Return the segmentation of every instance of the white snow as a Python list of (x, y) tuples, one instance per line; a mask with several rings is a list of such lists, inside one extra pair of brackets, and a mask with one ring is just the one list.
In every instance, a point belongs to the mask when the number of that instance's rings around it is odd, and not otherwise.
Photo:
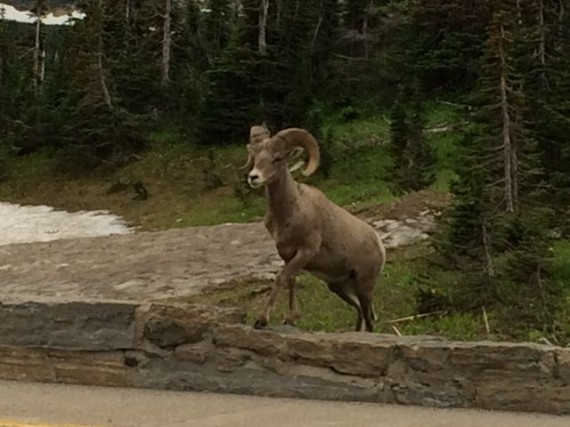
[(95, 211), (82, 211), (73, 213), (55, 210), (48, 206), (25, 206), (0, 202), (0, 245), (5, 245), (13, 243), (48, 241), (69, 238), (104, 236), (115, 234), (128, 234), (134, 232), (133, 228), (128, 227), (122, 218), (103, 210)]
[[(28, 11), (20, 11), (10, 5), (0, 3), (0, 16), (4, 15), (4, 19), (25, 23), (34, 23), (37, 19)], [(42, 18), (42, 23), (46, 25), (65, 25), (70, 23), (68, 21), (71, 17), (81, 19), (85, 16), (83, 13), (74, 10), (71, 15), (56, 16), (51, 12)]]

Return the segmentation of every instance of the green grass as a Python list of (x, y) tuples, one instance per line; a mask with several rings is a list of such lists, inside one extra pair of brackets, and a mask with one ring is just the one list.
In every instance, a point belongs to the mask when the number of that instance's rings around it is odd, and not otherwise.
[(390, 141), (389, 119), (384, 115), (381, 114), (350, 121), (344, 121), (337, 116), (332, 116), (328, 118), (323, 125), (321, 130), (325, 136), (328, 132), (332, 132), (335, 148), (342, 147), (342, 148), (349, 147), (356, 149), (361, 147), (378, 146), (386, 145)]
[[(161, 230), (176, 227), (250, 221), (259, 217), (264, 211), (264, 199), (250, 191), (243, 199), (233, 194), (240, 181), (236, 168), (245, 162), (246, 156), (244, 147), (221, 147), (212, 152), (180, 141), (180, 137), (169, 133), (158, 133), (153, 135), (153, 145), (135, 161), (109, 175), (97, 172), (78, 177), (56, 174), (57, 161), (43, 154), (20, 158), (14, 158), (7, 162), (8, 179), (0, 184), (0, 199), (25, 204), (45, 204), (70, 211), (98, 209), (107, 209), (122, 216), (132, 224), (147, 230)], [(151, 195), (147, 201), (132, 201), (134, 193), (132, 187), (122, 192), (107, 194), (107, 190), (116, 178), (132, 182), (142, 180)], [(212, 187), (205, 171), (212, 170), (221, 181), (218, 188)]]
[(559, 334), (566, 343), (570, 342), (570, 240), (563, 240), (557, 242), (553, 247), (553, 253), (554, 257), (552, 265), (551, 276), (554, 286), (560, 291), (559, 304), (556, 325), (559, 330)]
[[(78, 177), (55, 174), (58, 159), (40, 153), (29, 157), (6, 159), (6, 180), (0, 184), (0, 196), (3, 200), (27, 204), (45, 204), (72, 211), (87, 209), (107, 209), (122, 216), (129, 222), (145, 230), (154, 230), (229, 222), (245, 222), (259, 219), (265, 211), (265, 202), (261, 191), (251, 191), (239, 183), (243, 178), (236, 169), (246, 161), (246, 151), (244, 146), (217, 147), (213, 150), (194, 146), (177, 133), (170, 131), (162, 131), (153, 133), (151, 147), (136, 161), (110, 174), (96, 173)], [(394, 200), (389, 184), (391, 160), (388, 154), (389, 122), (385, 114), (377, 113), (351, 120), (345, 118), (345, 111), (327, 116), (323, 128), (324, 133), (332, 131), (330, 179), (321, 177), (299, 178), (322, 189), (335, 202), (344, 206), (363, 207)], [(106, 194), (110, 184), (117, 178), (131, 181), (142, 180), (151, 195), (147, 201), (134, 201), (132, 187), (123, 192)], [(439, 163), (449, 162), (454, 138), (438, 134), (432, 142), (437, 146)], [(430, 123), (439, 124), (443, 119), (446, 123), (454, 117), (449, 107), (430, 106)], [(438, 188), (445, 188), (449, 175), (444, 169), (438, 173)], [(207, 170), (213, 171), (221, 186), (212, 186)]]
[(459, 126), (460, 122), (459, 112), (456, 107), (445, 104), (431, 103), (427, 108), (426, 140), (431, 147), (436, 157), (435, 180), (431, 187), (436, 190), (443, 191), (447, 191), (450, 183), (457, 175), (453, 172), (457, 161), (459, 145), (463, 137), (463, 126)]
[[(485, 312), (490, 329), (488, 335), (482, 308), (464, 313), (443, 313), (421, 318), (409, 318), (416, 313), (415, 295), (420, 285), (417, 280), (418, 274), (429, 267), (424, 259), (429, 250), (424, 244), (411, 248), (404, 248), (389, 251), (387, 266), (376, 287), (374, 303), (379, 319), (375, 331), (385, 333), (409, 335), (431, 335), (459, 341), (494, 340), (528, 341), (541, 342), (544, 338), (553, 339), (543, 331), (528, 330), (522, 336), (519, 330), (514, 336), (508, 333), (503, 316), (492, 308), (488, 308)], [(325, 283), (306, 273), (298, 277), (298, 294), (299, 307), (302, 315), (297, 324), (303, 330), (327, 332), (349, 331), (353, 330), (356, 318), (355, 311), (336, 296), (330, 292)], [(239, 306), (247, 311), (247, 323), (252, 324), (265, 305), (271, 282), (244, 281), (240, 283), (232, 283), (191, 299), (192, 301), (220, 305)], [(570, 240), (557, 243), (555, 250), (556, 259), (552, 273), (555, 280), (559, 280), (566, 289), (565, 297), (561, 299), (561, 308), (558, 315), (561, 330), (557, 337), (559, 343), (565, 345), (570, 337), (570, 326), (568, 320), (570, 316)], [(275, 325), (281, 323), (287, 311), (286, 292), (282, 291), (279, 296), (270, 323)], [(449, 273), (446, 280), (453, 280), (453, 273)], [(389, 322), (399, 318), (399, 322)]]
[(562, 240), (555, 243), (552, 249), (554, 255), (551, 274), (552, 279), (561, 286), (568, 288), (569, 293), (570, 291), (570, 240)]
[[(418, 285), (416, 279), (417, 273), (425, 267), (425, 262), (415, 256), (423, 254), (428, 249), (423, 245), (419, 248), (401, 249), (397, 251), (391, 251), (386, 268), (376, 287), (374, 303), (380, 321), (376, 325), (376, 332), (396, 334), (393, 324), (401, 334), (407, 335), (426, 334), (461, 340), (474, 340), (487, 338), (482, 315), (470, 314), (456, 314), (406, 320), (395, 323), (386, 322), (415, 314), (415, 302), (414, 298)], [(350, 331), (354, 329), (356, 317), (355, 310), (329, 291), (325, 283), (306, 273), (298, 277), (298, 299), (301, 316), (296, 325), (305, 330), (327, 332)], [(196, 297), (192, 297), (190, 301), (227, 306), (237, 306), (246, 310), (248, 323), (252, 324), (265, 305), (271, 282), (245, 281), (228, 284)], [(284, 318), (287, 310), (287, 300), (286, 291), (281, 291), (270, 320), (271, 324), (280, 324)], [(408, 251), (414, 252), (411, 260)]]
[[(54, 174), (55, 161), (46, 154), (7, 159), (4, 163), (7, 179), (0, 184), (0, 199), (7, 201), (34, 204), (45, 204), (70, 210), (91, 209), (108, 209), (144, 230), (161, 230), (171, 228), (258, 220), (266, 210), (262, 190), (252, 191), (243, 186), (236, 168), (246, 161), (245, 146), (218, 147), (215, 151), (193, 146), (173, 132), (158, 132), (152, 135), (153, 144), (138, 160), (117, 171), (111, 176), (93, 174), (77, 177)], [(316, 185), (336, 203), (358, 209), (396, 200), (390, 190), (389, 123), (385, 115), (377, 114), (348, 121), (340, 113), (326, 118), (323, 135), (329, 132), (333, 139), (329, 147), (332, 158), (330, 177), (326, 179), (319, 175), (301, 180)], [(422, 246), (389, 252), (389, 261), (375, 293), (375, 307), (381, 321), (376, 327), (379, 332), (395, 333), (392, 324), (403, 334), (428, 334), (463, 340), (508, 338), (494, 333), (494, 329), (499, 329), (498, 316), (490, 309), (487, 314), (492, 334), (487, 337), (482, 312), (456, 313), (407, 320), (393, 324), (386, 321), (416, 314), (416, 294), (420, 284), (415, 278), (429, 266), (421, 259), (427, 248)], [(308, 274), (299, 278), (299, 301), (303, 315), (298, 324), (302, 329), (324, 331), (352, 330), (355, 322), (355, 311), (329, 291), (325, 284)], [(249, 321), (253, 320), (265, 302), (268, 283), (246, 282), (231, 284), (200, 296), (201, 301), (224, 305), (240, 305), (247, 309)], [(446, 191), (454, 175), (452, 171), (462, 133), (463, 125), (441, 132), (427, 132), (427, 141), (433, 147), (437, 160), (435, 190)], [(550, 277), (562, 291), (558, 321), (561, 336), (570, 336), (570, 241), (560, 241), (553, 247), (554, 261)], [(428, 106), (427, 129), (456, 125), (460, 117), (454, 107), (435, 103)], [(133, 201), (131, 190), (110, 194), (105, 191), (117, 176), (131, 181), (142, 179), (151, 194), (147, 201)], [(285, 296), (281, 295), (272, 322), (280, 322), (285, 313)], [(537, 340), (546, 335), (541, 331), (529, 331), (525, 339)], [(212, 186), (207, 170), (213, 171), (220, 180), (220, 186)], [(440, 278), (447, 283), (456, 279), (452, 271)]]

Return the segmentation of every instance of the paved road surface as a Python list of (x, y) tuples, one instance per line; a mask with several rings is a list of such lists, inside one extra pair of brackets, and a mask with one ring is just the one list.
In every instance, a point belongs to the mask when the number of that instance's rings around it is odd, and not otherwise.
[(122, 427), (284, 427), (332, 427), (337, 426), (398, 427), (570, 427), (570, 417), (562, 417), (463, 410), (441, 410), (411, 407), (261, 398), (225, 395), (172, 392), (145, 390), (20, 383), (0, 381), (0, 427), (22, 427), (26, 426), (43, 427), (113, 426)]

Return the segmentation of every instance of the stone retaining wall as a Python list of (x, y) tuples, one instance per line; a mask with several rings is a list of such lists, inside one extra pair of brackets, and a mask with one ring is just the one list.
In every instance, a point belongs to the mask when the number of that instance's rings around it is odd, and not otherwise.
[(443, 407), (466, 407), (565, 414), (570, 413), (570, 349), (531, 344), (480, 342), (451, 342), (431, 337), (406, 337), (361, 333), (326, 334), (301, 332), (293, 328), (259, 331), (244, 324), (245, 314), (239, 310), (202, 306), (85, 302), (13, 302), (0, 304), (0, 378), (5, 379), (115, 386), (239, 393), (256, 395), (407, 404)]

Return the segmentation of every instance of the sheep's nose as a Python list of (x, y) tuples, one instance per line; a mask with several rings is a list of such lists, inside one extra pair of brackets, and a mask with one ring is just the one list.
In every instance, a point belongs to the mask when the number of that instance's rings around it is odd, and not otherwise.
[(255, 174), (250, 174), (249, 176), (249, 180), (252, 182), (254, 182), (258, 180), (259, 179), (259, 175)]

